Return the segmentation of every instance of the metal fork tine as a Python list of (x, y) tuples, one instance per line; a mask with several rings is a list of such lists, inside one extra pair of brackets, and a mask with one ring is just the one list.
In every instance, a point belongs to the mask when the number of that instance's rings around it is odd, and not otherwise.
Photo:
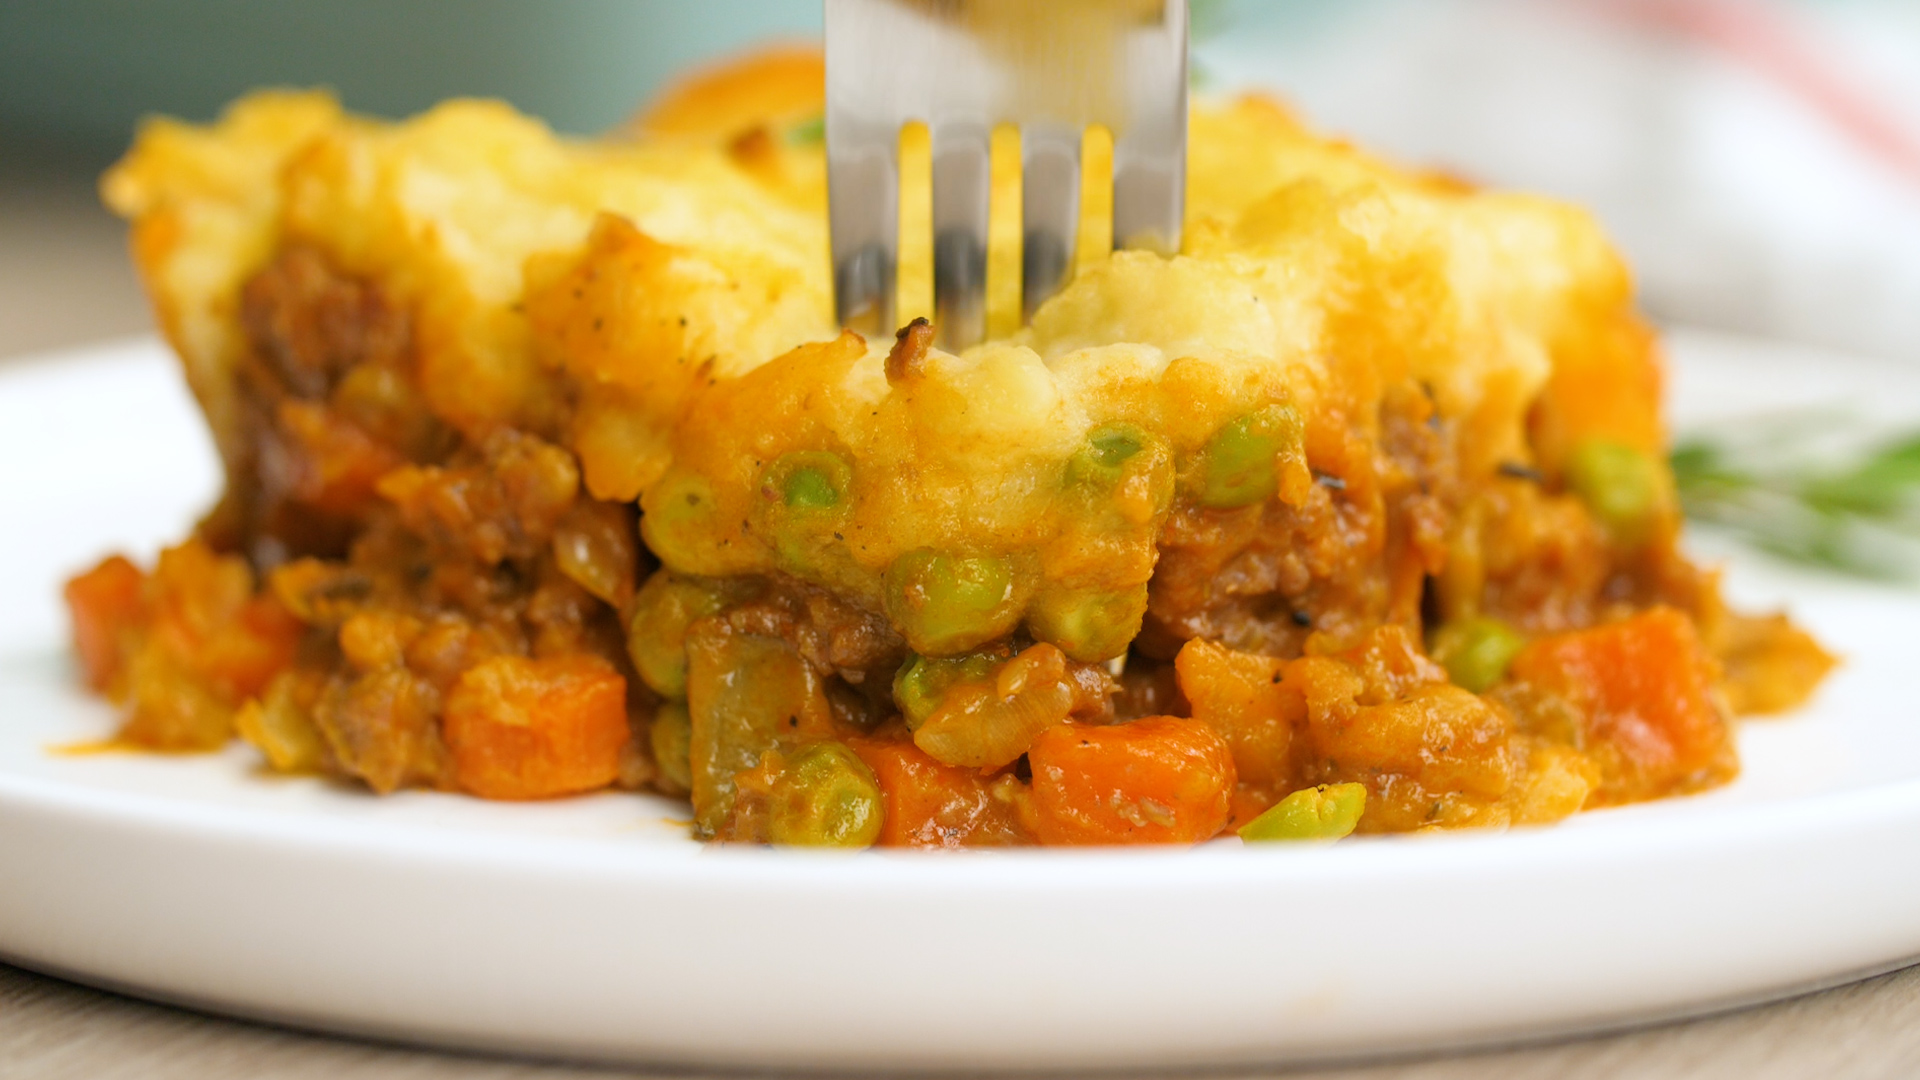
[(957, 351), (985, 339), (987, 262), (990, 197), (990, 131), (978, 123), (942, 123), (932, 129), (932, 214), (936, 327), (941, 347)]
[(869, 61), (883, 41), (899, 34), (900, 11), (884, 0), (825, 0), (825, 15), (832, 32), (826, 36), (827, 96), (825, 141), (829, 172), (829, 221), (836, 314), (839, 323), (870, 338), (891, 335), (896, 326), (895, 285), (898, 242), (898, 164), (900, 120), (884, 100), (884, 72), (876, 72)]
[(836, 315), (842, 325), (870, 337), (889, 333), (895, 324), (895, 276), (898, 223), (898, 183), (897, 142), (865, 143), (848, 136), (839, 147), (828, 149), (834, 163), (829, 199), (831, 245), (834, 253)]
[(1179, 251), (1183, 221), (1188, 88), (1187, 11), (1185, 2), (1168, 2), (1160, 27), (1132, 35), (1126, 45), (1125, 68), (1131, 92), (1125, 131), (1116, 133), (1113, 167), (1113, 236), (1115, 248), (1143, 248), (1169, 254)]
[(899, 201), (898, 139), (904, 123), (925, 119), (932, 129), (935, 304), (941, 345), (957, 351), (985, 338), (991, 124), (1019, 124), (1023, 133), (1023, 309), (1027, 318), (1071, 276), (1079, 233), (1082, 135), (1089, 124), (1106, 124), (1114, 133), (1113, 232), (1116, 246), (1179, 250), (1185, 169), (1187, 0), (1082, 0), (1062, 7), (1031, 0), (824, 0), (827, 34), (827, 149), (836, 310), (841, 323), (870, 337), (893, 331)]
[(1113, 247), (1151, 250), (1163, 254), (1175, 254), (1180, 247), (1183, 209), (1183, 178), (1179, 172), (1164, 165), (1164, 153), (1141, 153), (1138, 148), (1117, 146), (1115, 154), (1113, 209)]
[(1081, 133), (1068, 126), (1034, 122), (1022, 129), (1023, 187), (1023, 316), (1030, 321), (1035, 309), (1064, 285), (1074, 266), (1080, 219)]
[(831, 243), (835, 254), (835, 283), (836, 313), (840, 324), (870, 337), (887, 333), (895, 324), (895, 279), (898, 221), (898, 186), (897, 149), (869, 147), (862, 152), (842, 154), (834, 170), (834, 181), (829, 201)]

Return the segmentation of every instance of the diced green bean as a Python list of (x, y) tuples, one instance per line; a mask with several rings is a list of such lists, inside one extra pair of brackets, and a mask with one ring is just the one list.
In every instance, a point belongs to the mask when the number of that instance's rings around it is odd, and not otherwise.
[(1285, 405), (1269, 405), (1232, 421), (1217, 431), (1204, 449), (1197, 502), (1211, 509), (1234, 509), (1262, 502), (1277, 493), (1279, 482), (1279, 456), (1285, 452), (1298, 452), (1302, 438), (1301, 425), (1296, 412)]
[(1325, 841), (1339, 840), (1354, 831), (1365, 809), (1367, 793), (1364, 785), (1357, 783), (1339, 783), (1307, 788), (1294, 792), (1239, 829), (1240, 838), (1250, 842)]
[(689, 636), (689, 710), (691, 718), (691, 796), (697, 836), (723, 835), (731, 827), (740, 773), (755, 768), (766, 753), (785, 740), (801, 739), (831, 723), (831, 709), (820, 676), (791, 643), (779, 638), (732, 631), (720, 619), (699, 622)]
[(1606, 439), (1589, 438), (1574, 445), (1564, 465), (1565, 486), (1582, 500), (1599, 523), (1616, 541), (1632, 545), (1646, 539), (1663, 502), (1664, 487), (1661, 464), (1654, 456), (1632, 446)]
[(840, 743), (825, 742), (808, 745), (790, 757), (772, 787), (768, 810), (768, 836), (775, 845), (858, 848), (871, 846), (879, 837), (883, 822), (880, 787), (872, 772), (858, 756)]
[(1004, 651), (976, 653), (958, 657), (943, 658), (914, 655), (898, 670), (893, 683), (893, 698), (910, 729), (917, 729), (939, 706), (947, 690), (957, 682), (983, 680), (991, 677), (997, 668), (1008, 659)]
[(691, 716), (684, 702), (668, 702), (657, 709), (649, 729), (649, 744), (661, 778), (676, 792), (688, 792), (692, 789), (691, 754)]
[(885, 602), (888, 615), (916, 653), (935, 656), (954, 656), (1006, 635), (1018, 624), (1020, 614), (1014, 570), (1007, 559), (993, 556), (962, 556), (924, 548), (908, 552), (896, 558), (885, 573)]
[(670, 699), (684, 699), (687, 691), (687, 657), (685, 641), (688, 628), (693, 622), (721, 611), (728, 601), (727, 590), (715, 582), (678, 575), (664, 569), (653, 574), (636, 594), (627, 636), (628, 653), (643, 681), (656, 692)]
[(1444, 666), (1455, 684), (1474, 693), (1483, 693), (1503, 679), (1512, 660), (1526, 644), (1525, 638), (1510, 625), (1496, 618), (1481, 616), (1462, 620), (1443, 627), (1433, 639), (1432, 657)]
[(1110, 591), (1047, 589), (1036, 596), (1028, 611), (1028, 627), (1037, 639), (1054, 644), (1073, 659), (1091, 663), (1104, 661), (1122, 655), (1138, 634), (1147, 609), (1147, 586)]

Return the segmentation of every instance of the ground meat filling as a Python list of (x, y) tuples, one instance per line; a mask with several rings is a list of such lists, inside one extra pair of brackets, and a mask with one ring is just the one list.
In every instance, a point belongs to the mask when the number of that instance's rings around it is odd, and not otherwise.
[(1242, 650), (1276, 656), (1298, 656), (1315, 632), (1349, 642), (1369, 626), (1385, 621), (1415, 623), (1422, 580), (1439, 557), (1449, 502), (1456, 499), (1452, 448), (1424, 392), (1410, 385), (1386, 396), (1376, 421), (1381, 433), (1377, 450), (1365, 432), (1345, 431), (1336, 460), (1309, 458), (1317, 481), (1299, 506), (1272, 499), (1234, 511), (1209, 510), (1190, 500), (1179, 500), (1159, 540), (1159, 558), (1150, 589), (1149, 622), (1135, 649), (1168, 660), (1184, 642), (1198, 638), (1223, 642)]
[(465, 435), (434, 419), (414, 387), (410, 319), (375, 287), (341, 274), (310, 248), (290, 247), (246, 284), (242, 309), (250, 347), (241, 375), (248, 427), (247, 451), (230, 464), (229, 494), (201, 532), (212, 547), (245, 555), (273, 598), (306, 628), (295, 660), (235, 722), (280, 768), (332, 771), (384, 792), (410, 786), (457, 788), (504, 797), (541, 797), (615, 784), (639, 787), (654, 774), (640, 738), (658, 700), (632, 673), (621, 615), (651, 564), (638, 544), (633, 507), (588, 498), (572, 454), (537, 434), (505, 428)]
[(340, 556), (376, 505), (372, 485), (401, 464), (444, 461), (460, 444), (456, 435), (432, 416), (414, 387), (411, 319), (376, 287), (338, 273), (320, 252), (297, 245), (288, 247), (244, 285), (239, 301), (248, 348), (239, 366), (244, 448), (226, 463), (229, 481), (224, 499), (202, 526), (202, 535), (219, 548), (244, 552), (260, 567), (302, 555)]

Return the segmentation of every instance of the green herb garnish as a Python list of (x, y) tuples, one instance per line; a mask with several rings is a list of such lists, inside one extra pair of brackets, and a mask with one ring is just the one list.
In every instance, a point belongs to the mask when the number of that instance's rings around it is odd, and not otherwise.
[(1836, 433), (1858, 425), (1829, 413), (1795, 413), (1686, 437), (1672, 450), (1671, 463), (1678, 493), (1688, 519), (1718, 528), (1755, 547), (1796, 563), (1879, 580), (1914, 580), (1920, 564), (1920, 431), (1861, 447), (1835, 448)]

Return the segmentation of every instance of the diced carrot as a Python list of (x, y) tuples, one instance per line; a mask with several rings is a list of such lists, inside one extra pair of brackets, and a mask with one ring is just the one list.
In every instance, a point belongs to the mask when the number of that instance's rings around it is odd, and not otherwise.
[(1282, 660), (1241, 652), (1201, 639), (1192, 639), (1183, 646), (1175, 660), (1181, 691), (1191, 704), (1193, 717), (1210, 725), (1230, 746), (1237, 773), (1242, 782), (1263, 785), (1289, 778), (1292, 728), (1287, 708), (1288, 699), (1297, 700), (1299, 695), (1281, 687)]
[(210, 635), (195, 667), (222, 689), (227, 698), (236, 703), (258, 696), (275, 676), (290, 666), (305, 628), (273, 595), (264, 593), (249, 600), (231, 621)]
[(493, 799), (538, 799), (598, 789), (612, 783), (619, 774), (621, 749), (630, 738), (624, 678), (606, 661), (586, 653), (546, 659), (499, 655), (463, 672), (447, 698), (442, 731), (452, 755), (456, 784), (470, 793)]
[(123, 677), (130, 654), (129, 636), (142, 629), (149, 616), (144, 596), (145, 575), (127, 559), (116, 554), (68, 582), (63, 593), (70, 611), (74, 641), (88, 687), (105, 693)]
[(1007, 845), (1022, 842), (1022, 831), (1015, 806), (994, 796), (994, 781), (977, 770), (941, 764), (908, 740), (854, 739), (847, 742), (874, 773), (880, 785), (885, 813), (879, 845), (927, 848), (948, 848)]
[(1628, 801), (1656, 797), (1730, 775), (1734, 767), (1727, 723), (1713, 697), (1713, 667), (1690, 620), (1679, 611), (1661, 606), (1608, 625), (1538, 638), (1517, 655), (1511, 668), (1514, 677), (1567, 701), (1580, 716), (1589, 749), (1605, 748), (1600, 758), (1605, 775), (1600, 795), (1608, 801)]
[(1152, 717), (1114, 726), (1059, 725), (1037, 735), (1028, 754), (1032, 770), (1031, 827), (1042, 843), (1056, 845), (1102, 845), (1148, 843), (1197, 843), (1215, 836), (1229, 823), (1236, 778), (1232, 754), (1226, 742), (1204, 721), (1173, 717)]
[(192, 539), (162, 552), (151, 575), (116, 555), (69, 583), (65, 594), (73, 615), (75, 642), (88, 684), (129, 706), (118, 739), (167, 751), (215, 749), (230, 737), (232, 710), (261, 692), (272, 678), (290, 665), (305, 628), (276, 598), (255, 594), (253, 574), (243, 557), (219, 554), (202, 540)]

